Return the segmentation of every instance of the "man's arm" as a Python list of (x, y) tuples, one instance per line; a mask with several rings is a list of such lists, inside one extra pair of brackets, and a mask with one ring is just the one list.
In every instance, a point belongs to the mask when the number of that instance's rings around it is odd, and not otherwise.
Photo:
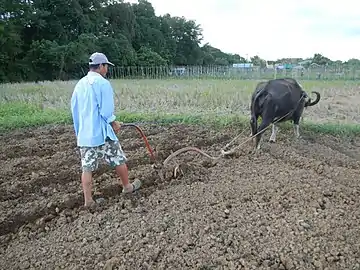
[(78, 117), (78, 105), (77, 101), (76, 92), (74, 91), (71, 98), (71, 110), (73, 121), (73, 126), (75, 131), (76, 137), (78, 134), (78, 128), (79, 124)]
[(98, 94), (98, 98), (99, 104), (100, 114), (105, 121), (106, 121), (106, 123), (110, 124), (114, 121), (115, 121), (116, 117), (114, 114), (114, 96), (112, 87), (110, 83), (111, 82), (106, 81), (100, 85), (100, 90)]

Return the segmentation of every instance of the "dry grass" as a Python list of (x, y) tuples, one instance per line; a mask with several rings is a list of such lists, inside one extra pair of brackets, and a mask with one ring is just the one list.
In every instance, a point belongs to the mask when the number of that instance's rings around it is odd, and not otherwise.
[[(248, 117), (249, 111), (250, 96), (258, 81), (252, 80), (112, 80), (112, 84), (120, 101), (117, 111), (129, 114), (180, 114), (228, 116), (232, 115)], [(300, 81), (307, 92), (318, 91), (322, 97), (319, 103), (313, 107), (306, 110), (304, 114), (305, 121), (310, 121), (314, 123), (330, 123), (352, 124), (360, 121), (360, 86), (354, 82), (348, 81)], [(0, 85), (0, 103), (6, 103), (21, 102), (17, 104), (29, 103), (39, 105), (43, 108), (50, 108), (69, 113), (70, 99), (76, 81), (60, 82), (52, 82), (13, 84), (6, 84)], [(3, 111), (0, 117), (7, 117), (9, 113)]]

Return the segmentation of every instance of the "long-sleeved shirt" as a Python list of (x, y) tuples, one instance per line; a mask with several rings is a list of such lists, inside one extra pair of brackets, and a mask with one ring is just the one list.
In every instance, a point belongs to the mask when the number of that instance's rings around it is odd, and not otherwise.
[(89, 71), (88, 74), (78, 81), (74, 89), (71, 100), (71, 109), (74, 129), (77, 139), (77, 145), (80, 146), (94, 147), (104, 144), (107, 137), (114, 141), (119, 141), (110, 123), (114, 121), (116, 118), (114, 114), (114, 96), (113, 89), (109, 81), (96, 72)]

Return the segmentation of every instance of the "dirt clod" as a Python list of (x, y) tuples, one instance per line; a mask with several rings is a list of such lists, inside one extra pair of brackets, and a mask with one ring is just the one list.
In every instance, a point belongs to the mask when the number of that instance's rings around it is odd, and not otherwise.
[[(264, 139), (262, 151), (252, 154), (252, 143), (246, 144), (234, 155), (214, 162), (195, 152), (181, 154), (172, 160), (167, 168), (154, 168), (144, 145), (135, 130), (130, 129), (123, 130), (119, 136), (121, 144), (129, 159), (129, 179), (140, 178), (144, 186), (135, 194), (123, 195), (114, 170), (102, 164), (94, 175), (94, 199), (97, 203), (94, 209), (84, 208), (80, 176), (80, 162), (71, 126), (33, 129), (24, 136), (19, 136), (17, 132), (0, 135), (1, 168), (0, 175), (0, 264), (5, 269), (283, 269), (360, 269), (360, 183), (359, 179), (360, 163), (360, 150), (353, 142), (327, 136), (318, 136), (309, 134), (298, 140), (289, 140), (292, 130), (281, 130), (276, 143), (268, 144)], [(172, 152), (186, 146), (194, 146), (213, 156), (218, 156), (220, 150), (240, 131), (229, 129), (217, 132), (208, 129), (176, 125), (164, 127), (142, 127), (151, 145), (156, 147), (159, 165)], [(270, 131), (263, 136), (269, 136)]]

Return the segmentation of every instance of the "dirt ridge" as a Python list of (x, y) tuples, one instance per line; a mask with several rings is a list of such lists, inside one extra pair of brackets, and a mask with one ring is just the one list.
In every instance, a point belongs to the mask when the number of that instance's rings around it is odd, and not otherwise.
[[(123, 147), (129, 159), (130, 178), (140, 177), (144, 182), (142, 190), (133, 196), (122, 195), (114, 171), (102, 165), (95, 175), (94, 187), (95, 197), (105, 199), (95, 211), (84, 210), (80, 179), (79, 157), (71, 125), (30, 129), (27, 136), (18, 131), (3, 135), (0, 144), (2, 167), (0, 174), (0, 243), (0, 265), (12, 269), (46, 269), (50, 268), (83, 269), (328, 269), (360, 269), (360, 184), (359, 180), (360, 150), (354, 141), (346, 141), (330, 136), (320, 136), (305, 133), (300, 140), (294, 140), (290, 131), (281, 130), (275, 145), (264, 140), (262, 152), (251, 154), (252, 144), (247, 144), (233, 156), (211, 165), (205, 157), (194, 153), (182, 155), (175, 160), (184, 174), (173, 180), (171, 169), (163, 182), (151, 166), (149, 155), (138, 133), (130, 128), (124, 129), (119, 136)], [(214, 131), (183, 125), (162, 127), (142, 127), (158, 157), (163, 160), (172, 152), (186, 146), (196, 146), (215, 156), (239, 131), (230, 130)], [(270, 137), (268, 131), (263, 138)]]

